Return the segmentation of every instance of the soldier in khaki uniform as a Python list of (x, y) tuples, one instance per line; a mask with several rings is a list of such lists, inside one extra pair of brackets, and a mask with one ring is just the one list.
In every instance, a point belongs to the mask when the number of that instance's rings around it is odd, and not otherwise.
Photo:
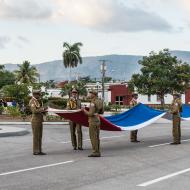
[(97, 96), (97, 92), (93, 90), (92, 89), (89, 93), (89, 96), (91, 100), (90, 104), (89, 111), (82, 109), (87, 116), (88, 116), (89, 128), (89, 134), (92, 146), (93, 153), (88, 156), (89, 157), (99, 157), (101, 156), (100, 151), (100, 141), (99, 137), (100, 131), (100, 126), (99, 111), (99, 104)]
[(40, 99), (41, 94), (39, 90), (34, 90), (33, 92), (33, 96), (29, 102), (29, 105), (31, 109), (32, 113), (32, 117), (31, 122), (33, 134), (33, 155), (44, 155), (46, 154), (42, 152), (42, 142), (43, 124), (43, 115), (46, 111), (42, 104), (41, 100)]
[[(138, 130), (134, 130), (130, 132), (130, 138), (131, 142), (136, 142), (134, 143), (141, 142), (137, 140), (137, 136)], [(138, 94), (134, 94), (136, 93), (132, 94), (132, 100), (130, 102), (130, 108), (131, 108), (137, 105), (138, 103), (137, 104)]]
[[(82, 145), (82, 129), (81, 125), (78, 124), (72, 121), (69, 122), (70, 126), (71, 137), (72, 145), (74, 150), (83, 150)], [(71, 97), (69, 99), (67, 103), (67, 109), (70, 110), (74, 110), (81, 109), (81, 102), (78, 97), (78, 93), (76, 89), (73, 89), (71, 93)], [(76, 134), (77, 132), (77, 136)]]
[(180, 94), (176, 93), (174, 93), (173, 96), (173, 100), (171, 106), (171, 112), (173, 115), (173, 132), (172, 130), (173, 136), (173, 143), (172, 141), (171, 145), (176, 145), (181, 144), (181, 120), (180, 115), (182, 111), (182, 104), (180, 96)]

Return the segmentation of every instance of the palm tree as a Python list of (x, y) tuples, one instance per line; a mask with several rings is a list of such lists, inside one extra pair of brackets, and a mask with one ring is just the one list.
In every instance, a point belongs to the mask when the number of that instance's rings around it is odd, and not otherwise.
[(63, 61), (65, 68), (68, 68), (69, 66), (70, 70), (69, 77), (69, 81), (71, 81), (71, 68), (77, 67), (79, 63), (82, 64), (82, 58), (80, 54), (80, 46), (84, 45), (83, 44), (79, 42), (78, 43), (74, 43), (73, 45), (71, 45), (65, 42), (63, 44), (63, 48), (65, 49), (63, 53)]
[(32, 84), (36, 82), (37, 81), (37, 77), (39, 77), (39, 75), (35, 66), (31, 66), (29, 61), (24, 61), (23, 64), (19, 65), (18, 64), (19, 69), (15, 71), (16, 81), (21, 83)]

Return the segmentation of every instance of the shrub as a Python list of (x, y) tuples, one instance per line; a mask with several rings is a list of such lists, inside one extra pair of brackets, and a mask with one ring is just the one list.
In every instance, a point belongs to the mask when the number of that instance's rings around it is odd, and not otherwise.
[(11, 115), (12, 117), (16, 117), (21, 115), (21, 114), (18, 108), (16, 107), (7, 107), (7, 113)]
[(67, 105), (67, 100), (66, 99), (62, 99), (61, 98), (57, 99), (49, 100), (49, 104), (48, 102), (49, 106), (50, 107), (58, 109), (65, 109)]
[(0, 114), (2, 114), (4, 110), (4, 107), (2, 106), (0, 106)]

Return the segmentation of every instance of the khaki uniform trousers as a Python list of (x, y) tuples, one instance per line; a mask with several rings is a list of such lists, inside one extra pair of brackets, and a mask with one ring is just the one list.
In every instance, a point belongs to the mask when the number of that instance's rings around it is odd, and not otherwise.
[(92, 146), (93, 155), (94, 154), (100, 155), (100, 137), (99, 139), (100, 131), (100, 121), (89, 121), (89, 134)]
[(176, 114), (173, 114), (173, 132), (172, 130), (173, 134), (173, 142), (176, 143), (180, 143), (181, 139), (181, 125), (180, 127), (181, 121), (180, 116)]
[(38, 153), (42, 152), (42, 140), (43, 126), (42, 122), (32, 122), (31, 125), (32, 123), (33, 138), (33, 153)]
[(83, 138), (82, 133), (82, 129), (81, 125), (78, 124), (74, 122), (71, 121), (69, 122), (70, 126), (71, 139), (73, 148), (82, 148), (82, 140)]
[(134, 130), (130, 132), (130, 136), (131, 142), (136, 141), (137, 141), (137, 136), (138, 130)]

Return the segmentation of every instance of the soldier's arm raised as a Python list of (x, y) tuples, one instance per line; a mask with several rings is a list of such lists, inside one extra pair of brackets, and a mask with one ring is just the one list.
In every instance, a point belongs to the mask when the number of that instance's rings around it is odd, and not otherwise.
[(84, 113), (88, 116), (91, 117), (95, 115), (95, 104), (93, 103), (91, 103), (91, 105), (89, 109), (89, 111), (88, 111), (84, 109)]
[(32, 104), (30, 105), (32, 113), (40, 113), (44, 112), (44, 108), (42, 107), (37, 108), (35, 105), (36, 104)]

